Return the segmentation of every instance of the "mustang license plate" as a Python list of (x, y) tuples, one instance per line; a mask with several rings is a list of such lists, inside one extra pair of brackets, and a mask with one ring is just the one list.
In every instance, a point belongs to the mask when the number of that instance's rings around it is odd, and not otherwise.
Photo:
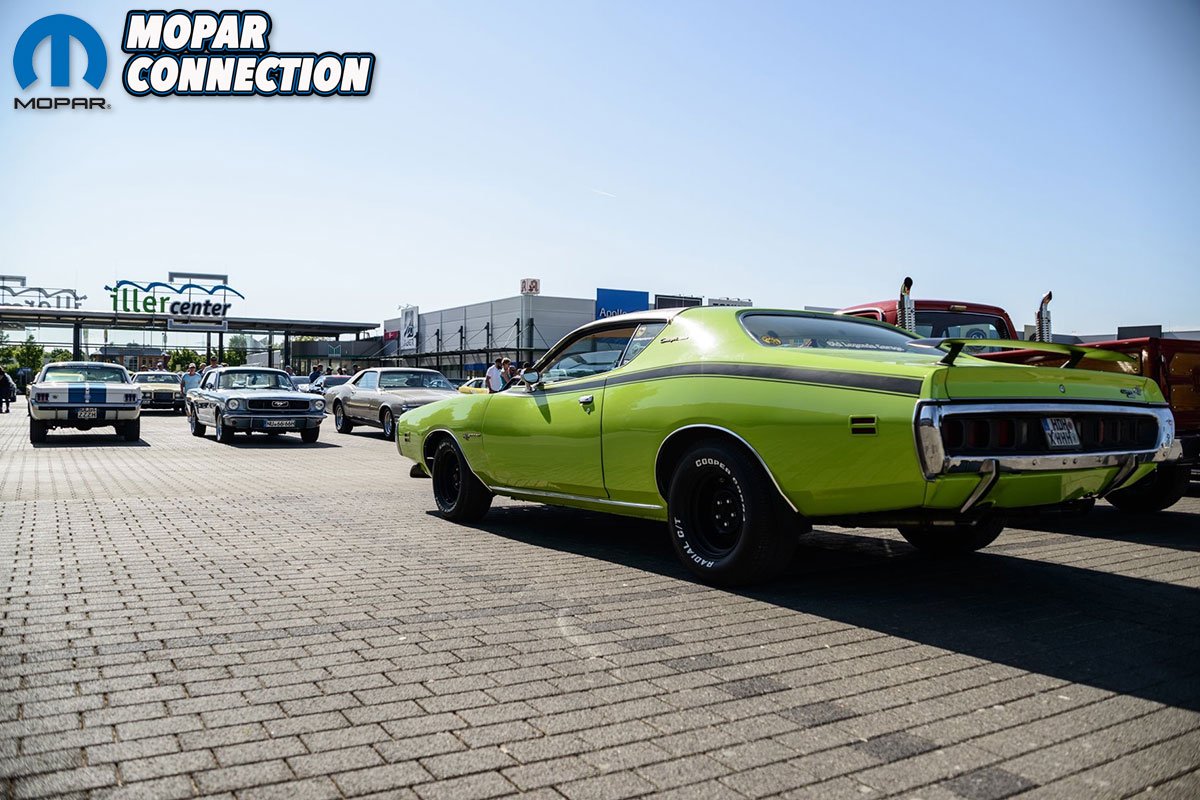
[(77, 412), (77, 419), (97, 419), (97, 408), (80, 408)]
[(287, 419), (272, 419), (266, 421), (267, 427), (290, 428), (294, 426), (294, 421)]
[(1054, 449), (1068, 449), (1080, 447), (1080, 441), (1074, 424), (1071, 418), (1059, 417), (1042, 418), (1042, 425), (1049, 448)]

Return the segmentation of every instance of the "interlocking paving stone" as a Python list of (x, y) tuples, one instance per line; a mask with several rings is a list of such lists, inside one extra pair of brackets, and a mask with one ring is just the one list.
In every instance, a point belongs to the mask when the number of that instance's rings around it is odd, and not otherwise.
[(986, 767), (955, 777), (941, 784), (966, 800), (1001, 800), (1035, 787), (1036, 783), (1023, 777), (995, 767)]
[(528, 791), (531, 797), (867, 797), (888, 794), (973, 800), (1027, 792), (1032, 797), (1120, 795), (1194, 796), (1200, 767), (1200, 541), (1195, 537), (1200, 491), (1163, 515), (1123, 516), (1102, 504), (1087, 518), (1010, 529), (989, 551), (968, 559), (936, 561), (916, 556), (894, 531), (818, 529), (802, 537), (800, 555), (781, 581), (743, 591), (717, 590), (688, 581), (658, 525), (500, 500), (480, 527), (454, 526), (430, 514), (429, 481), (412, 480), (391, 445), (369, 430), (343, 436), (326, 429), (318, 446), (240, 437), (230, 447), (190, 436), (178, 415), (146, 413), (141, 447), (102, 433), (53, 433), (47, 445), (31, 447), (19, 413), (0, 420), (0, 796), (175, 798), (199, 793), (230, 799), (329, 797), (470, 798)]
[(902, 731), (876, 737), (854, 746), (860, 750), (884, 762), (896, 761), (937, 749), (937, 745), (926, 739)]
[(718, 686), (720, 690), (739, 698), (753, 697), (786, 690), (787, 686), (774, 678), (766, 677), (753, 677), (727, 682)]

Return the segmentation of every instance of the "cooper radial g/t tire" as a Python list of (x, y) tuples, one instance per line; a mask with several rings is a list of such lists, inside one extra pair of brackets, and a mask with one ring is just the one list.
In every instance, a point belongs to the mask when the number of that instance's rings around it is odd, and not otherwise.
[(124, 422), (119, 432), (125, 442), (135, 442), (140, 440), (140, 418)]
[(1168, 463), (1170, 464), (1159, 464), (1153, 472), (1127, 488), (1114, 491), (1105, 498), (1114, 506), (1122, 511), (1136, 513), (1155, 512), (1167, 509), (1181, 499), (1187, 492), (1190, 482), (1191, 464)]
[(224, 424), (222, 416), (218, 413), (215, 417), (215, 433), (218, 442), (227, 444), (232, 442), (236, 433), (235, 429), (231, 428)]
[(1004, 520), (999, 517), (987, 517), (974, 524), (959, 524), (948, 526), (937, 526), (927, 525), (898, 527), (899, 531), (909, 543), (924, 553), (939, 556), (966, 554), (983, 548), (992, 543), (1004, 529)]
[(45, 421), (30, 418), (30, 430), (29, 434), (31, 443), (43, 443), (46, 439), (49, 427)]
[(194, 407), (187, 410), (190, 430), (193, 436), (202, 437), (206, 434), (206, 426), (199, 422), (197, 413)]
[(494, 496), (474, 475), (457, 445), (453, 441), (445, 440), (439, 444), (434, 454), (432, 475), (433, 491), (439, 511), (445, 518), (456, 522), (469, 523), (478, 521), (488, 512)]
[(335, 403), (333, 411), (334, 415), (335, 428), (338, 433), (345, 434), (351, 433), (354, 427), (345, 413), (343, 404), (340, 402)]
[(797, 534), (783, 500), (760, 465), (740, 447), (722, 442), (698, 444), (687, 451), (675, 469), (668, 492), (668, 521), (672, 543), (677, 555), (687, 568), (706, 582), (730, 586), (768, 579), (786, 567), (795, 551)]

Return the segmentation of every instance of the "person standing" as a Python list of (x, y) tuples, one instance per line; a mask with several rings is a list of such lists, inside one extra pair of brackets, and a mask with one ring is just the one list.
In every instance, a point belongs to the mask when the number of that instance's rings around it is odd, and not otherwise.
[(218, 360), (216, 356), (211, 356), (208, 364), (202, 371), (201, 375), (207, 374), (210, 370), (218, 368)]
[(485, 382), (489, 393), (493, 393), (501, 391), (505, 387), (506, 377), (502, 367), (504, 359), (500, 357), (496, 357), (492, 366), (487, 369), (485, 377)]
[(189, 390), (198, 388), (202, 377), (197, 371), (195, 362), (188, 364), (187, 370), (181, 377), (181, 391), (186, 395)]
[(323, 373), (323, 365), (318, 363), (314, 368), (312, 372), (309, 374), (308, 381), (310, 384), (316, 381)]
[(0, 367), (0, 413), (10, 413), (10, 404), (16, 399), (16, 386), (12, 379), (2, 367)]

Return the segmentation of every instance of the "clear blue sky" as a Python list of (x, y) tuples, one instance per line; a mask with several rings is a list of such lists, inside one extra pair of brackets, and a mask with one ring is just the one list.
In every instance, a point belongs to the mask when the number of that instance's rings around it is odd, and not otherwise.
[[(27, 274), (37, 285), (78, 286), (103, 305), (101, 285), (113, 278), (158, 278), (171, 269), (226, 272), (248, 299), (234, 314), (380, 321), (405, 302), (428, 309), (516, 294), (520, 277), (542, 277), (545, 294), (592, 297), (596, 286), (751, 298), (759, 305), (838, 306), (893, 296), (904, 274), (916, 278), (916, 295), (996, 302), (1025, 324), (1044, 290), (1055, 290), (1055, 327), (1061, 332), (1102, 333), (1122, 324), (1164, 323), (1177, 329), (1200, 328), (1200, 6), (1178, 0), (853, 3), (439, 2), (259, 3), (272, 17), (275, 50), (373, 50), (379, 61), (370, 98), (208, 99), (130, 97), (120, 86), (120, 33), (128, 3), (6, 2), (0, 8), (0, 210), (1, 272)], [(109, 49), (108, 112), (34, 113), (10, 109), (20, 91), (9, 65), (16, 38), (33, 19), (54, 12), (77, 14), (98, 29)], [(89, 95), (77, 62), (71, 94)]]

